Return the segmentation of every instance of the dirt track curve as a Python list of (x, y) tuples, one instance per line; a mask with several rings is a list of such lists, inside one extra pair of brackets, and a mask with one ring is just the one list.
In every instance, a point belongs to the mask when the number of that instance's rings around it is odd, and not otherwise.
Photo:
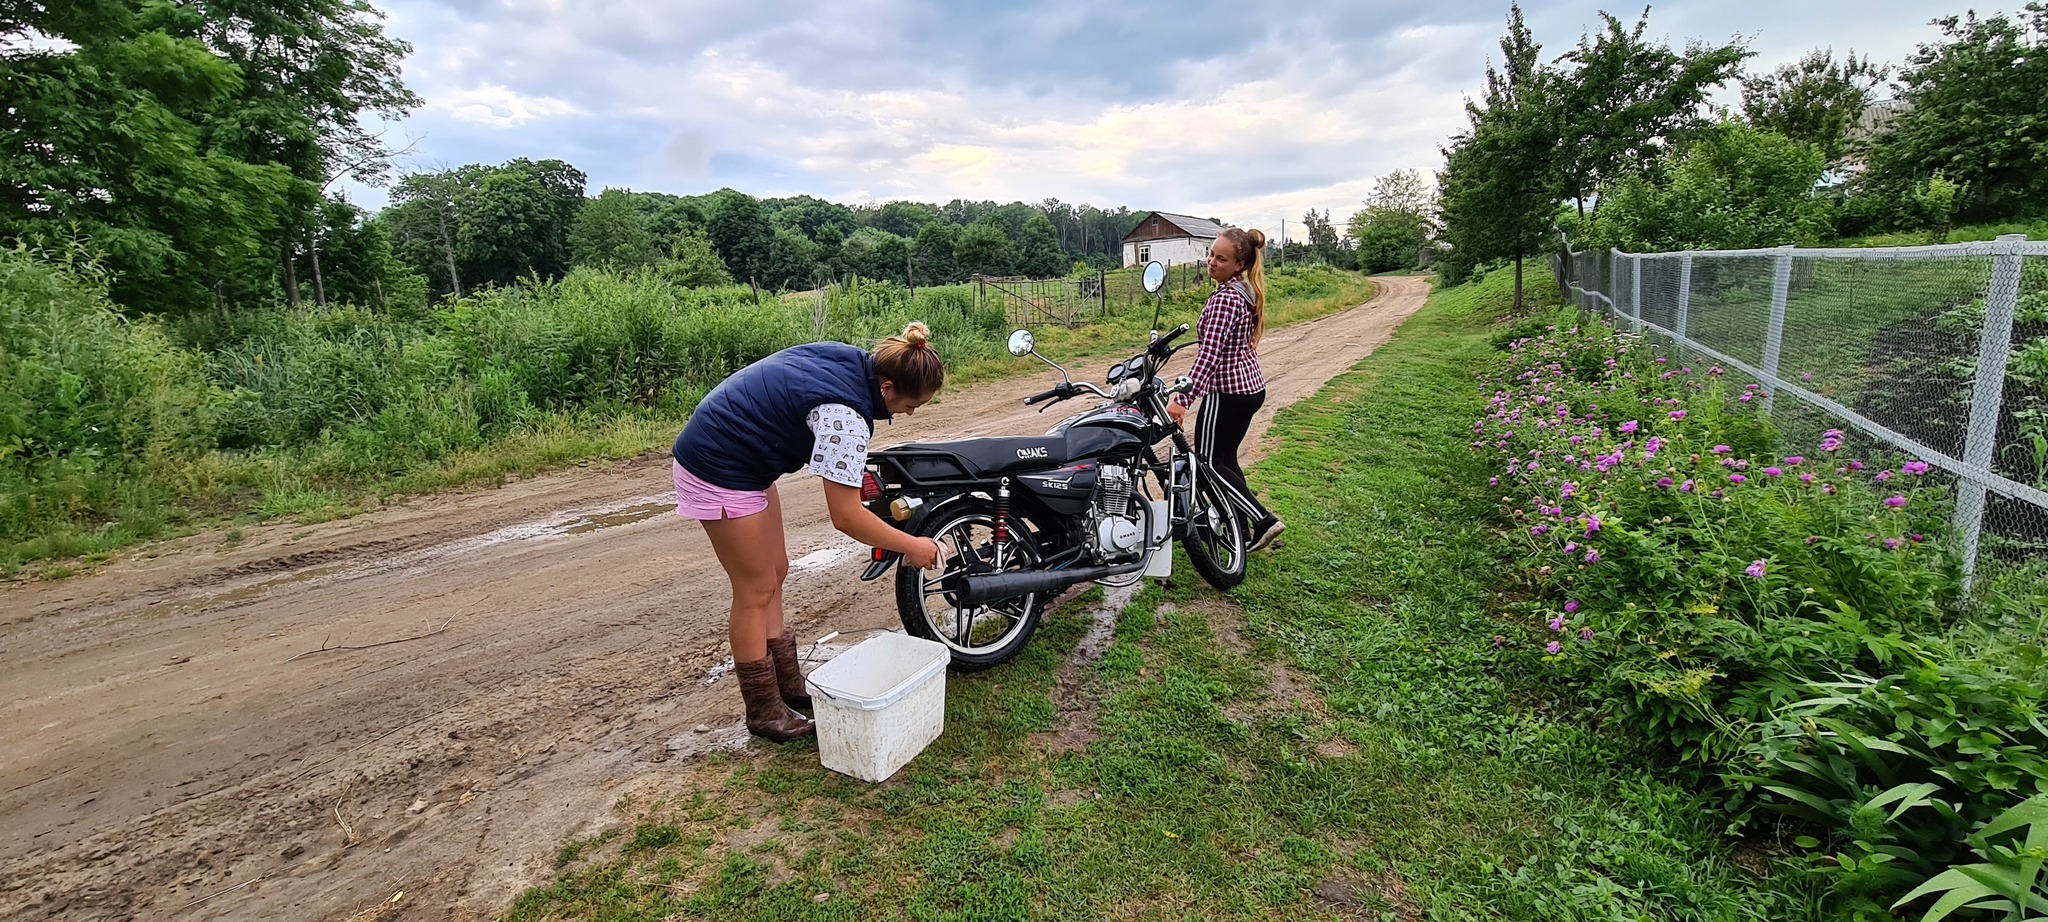
[[(620, 792), (703, 752), (746, 744), (734, 680), (724, 677), (726, 583), (699, 529), (674, 517), (665, 455), (568, 470), (490, 488), (411, 498), (344, 521), (256, 526), (231, 545), (219, 531), (150, 547), (79, 578), (0, 585), (0, 917), (40, 919), (339, 919), (405, 894), (378, 918), (486, 918), (550, 874), (560, 844), (606, 825)], [(783, 481), (792, 572), (786, 600), (792, 629), (800, 639), (896, 626), (888, 581), (857, 582), (861, 550), (829, 526), (815, 479), (793, 476)], [(1426, 280), (1389, 277), (1366, 305), (1269, 334), (1262, 350), (1271, 396), (1253, 431), (1256, 440), (1277, 409), (1310, 394), (1381, 344), (1426, 300)], [(876, 443), (1041, 431), (1052, 422), (1017, 403), (1043, 383), (1036, 378), (968, 387), (881, 431)], [(386, 646), (313, 651), (418, 637)]]

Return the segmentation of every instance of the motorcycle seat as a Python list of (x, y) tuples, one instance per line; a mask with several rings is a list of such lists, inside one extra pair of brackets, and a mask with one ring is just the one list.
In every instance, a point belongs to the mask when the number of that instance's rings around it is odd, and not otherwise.
[(1019, 471), (1040, 469), (1064, 463), (1071, 458), (1068, 438), (1061, 436), (1034, 436), (1030, 437), (999, 437), (968, 439), (941, 443), (917, 443), (904, 445), (887, 450), (908, 453), (937, 453), (953, 456), (971, 477), (989, 477)]

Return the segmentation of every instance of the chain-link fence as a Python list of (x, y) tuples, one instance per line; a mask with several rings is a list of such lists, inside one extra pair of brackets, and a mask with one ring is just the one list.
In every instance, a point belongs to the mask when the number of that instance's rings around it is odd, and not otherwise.
[(1753, 396), (1791, 444), (1814, 444), (1825, 428), (1851, 429), (1871, 441), (1872, 448), (1928, 462), (1953, 484), (1957, 500), (1953, 516), (1967, 580), (1980, 591), (2014, 592), (2037, 598), (2048, 593), (2048, 244), (2013, 234), (1993, 242), (1894, 248), (1756, 250), (1637, 254), (1616, 251), (1572, 253), (1560, 267), (1560, 283), (1572, 302), (1682, 354), (1721, 365), (1732, 379), (1755, 386)]

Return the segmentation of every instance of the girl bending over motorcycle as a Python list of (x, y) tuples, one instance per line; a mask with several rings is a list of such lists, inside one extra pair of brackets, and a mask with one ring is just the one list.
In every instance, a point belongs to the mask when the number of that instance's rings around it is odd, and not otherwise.
[(821, 477), (833, 527), (865, 545), (902, 553), (905, 564), (924, 569), (937, 564), (937, 542), (903, 533), (880, 520), (862, 505), (860, 491), (874, 420), (911, 414), (934, 397), (944, 381), (943, 363), (930, 345), (927, 325), (915, 321), (870, 353), (842, 343), (815, 343), (782, 350), (732, 374), (703, 399), (674, 444), (672, 471), (679, 515), (700, 521), (732, 586), (729, 633), (750, 733), (779, 742), (814, 733), (814, 723), (791, 708), (810, 708), (792, 637), (785, 634), (782, 587), (790, 568), (776, 479), (802, 469)]

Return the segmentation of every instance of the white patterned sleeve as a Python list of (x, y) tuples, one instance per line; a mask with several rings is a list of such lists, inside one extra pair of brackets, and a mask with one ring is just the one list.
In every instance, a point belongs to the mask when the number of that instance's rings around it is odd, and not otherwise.
[(867, 423), (849, 406), (838, 404), (824, 404), (814, 409), (807, 419), (814, 436), (814, 445), (808, 471), (829, 481), (853, 487), (861, 487), (871, 434)]

